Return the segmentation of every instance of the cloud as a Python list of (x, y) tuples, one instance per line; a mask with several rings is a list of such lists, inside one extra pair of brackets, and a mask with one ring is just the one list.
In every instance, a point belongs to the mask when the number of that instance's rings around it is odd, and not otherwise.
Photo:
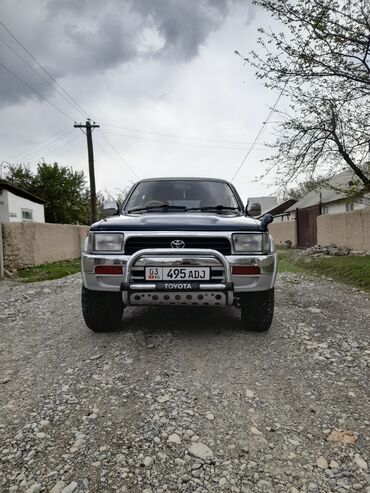
[[(189, 62), (199, 54), (199, 50), (207, 41), (210, 34), (221, 26), (234, 6), (239, 0), (110, 0), (103, 2), (99, 0), (46, 0), (33, 5), (25, 0), (20, 0), (16, 9), (12, 0), (2, 0), (2, 7), (4, 22), (9, 18), (8, 26), (20, 40), (57, 79), (75, 78), (81, 81), (96, 74), (100, 74), (124, 64), (154, 60), (172, 64)], [(39, 78), (1, 42), (1, 62), (45, 97), (52, 92), (49, 86)], [(0, 105), (5, 106), (18, 103), (35, 96), (32, 90), (23, 85), (8, 73), (3, 73), (0, 91)], [(30, 62), (38, 70), (37, 66), (22, 50), (6, 31), (0, 27), (0, 37)], [(18, 9), (22, 11), (22, 16), (16, 15)]]

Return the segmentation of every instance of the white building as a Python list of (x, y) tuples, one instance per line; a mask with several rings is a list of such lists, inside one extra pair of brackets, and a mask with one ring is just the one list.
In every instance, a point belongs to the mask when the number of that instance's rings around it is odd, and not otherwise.
[(370, 196), (366, 195), (356, 200), (351, 199), (342, 191), (349, 187), (349, 183), (358, 181), (354, 173), (349, 171), (345, 171), (336, 175), (329, 179), (326, 185), (321, 186), (305, 195), (292, 206), (286, 210), (286, 216), (285, 220), (294, 220), (296, 215), (296, 209), (304, 209), (318, 205), (321, 205), (321, 214), (333, 214), (349, 212), (360, 209), (364, 209), (370, 206)]
[(39, 222), (44, 223), (45, 221), (44, 206), (45, 202), (42, 198), (37, 197), (30, 193), (4, 181), (0, 181), (0, 223), (19, 222)]

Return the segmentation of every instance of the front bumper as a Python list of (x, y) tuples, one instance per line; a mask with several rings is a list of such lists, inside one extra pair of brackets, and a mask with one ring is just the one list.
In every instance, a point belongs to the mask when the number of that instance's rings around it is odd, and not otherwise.
[[(181, 249), (181, 251), (172, 249), (143, 249), (130, 256), (110, 254), (94, 254), (82, 253), (81, 264), (84, 285), (88, 289), (98, 291), (122, 291), (125, 304), (163, 304), (170, 301), (174, 304), (196, 304), (182, 295), (177, 301), (174, 297), (182, 293), (170, 292), (175, 294), (168, 299), (162, 299), (163, 293), (169, 294), (160, 283), (146, 283), (144, 288), (142, 282), (135, 278), (135, 270), (142, 269), (146, 266), (208, 266), (212, 269), (223, 269), (223, 274), (217, 283), (210, 285), (204, 284), (184, 293), (188, 294), (200, 291), (204, 294), (213, 293), (222, 294), (222, 301), (214, 304), (232, 304), (234, 296), (240, 293), (258, 291), (264, 291), (272, 288), (275, 282), (277, 269), (277, 256), (275, 252), (263, 255), (231, 255), (225, 256), (215, 250), (197, 249)], [(257, 266), (261, 269), (259, 275), (232, 275), (232, 266)], [(104, 265), (114, 265), (122, 266), (123, 274), (119, 275), (95, 274), (95, 267)], [(141, 300), (131, 300), (133, 291), (144, 294)], [(155, 292), (157, 298), (151, 301), (147, 295), (150, 291)], [(207, 300), (204, 304), (210, 304)]]

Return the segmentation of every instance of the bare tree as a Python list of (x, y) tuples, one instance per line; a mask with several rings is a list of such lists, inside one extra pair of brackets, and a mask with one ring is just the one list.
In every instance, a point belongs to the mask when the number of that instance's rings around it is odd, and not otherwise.
[(278, 89), (288, 95), (291, 102), (287, 111), (280, 111), (281, 121), (275, 128), (276, 140), (272, 147), (276, 152), (268, 161), (278, 174), (280, 183), (285, 184), (303, 174), (310, 179), (319, 173), (333, 174), (337, 171), (350, 168), (360, 183), (362, 192), (370, 191), (369, 153), (370, 131), (370, 27), (369, 3), (361, 0), (258, 0), (254, 2), (267, 10), (272, 16), (283, 24), (284, 32), (268, 32), (261, 28), (259, 43), (265, 54), (253, 52), (246, 58), (256, 69), (258, 77), (264, 80), (268, 87)]

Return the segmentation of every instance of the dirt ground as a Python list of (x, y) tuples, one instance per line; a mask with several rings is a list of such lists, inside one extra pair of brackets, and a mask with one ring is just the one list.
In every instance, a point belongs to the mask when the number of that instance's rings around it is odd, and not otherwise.
[(278, 278), (274, 324), (266, 334), (247, 333), (241, 328), (238, 309), (178, 308), (131, 308), (126, 310), (121, 331), (109, 334), (94, 334), (84, 326), (80, 306), (80, 275), (49, 282), (22, 284), (6, 281), (0, 284), (0, 492), (128, 492), (132, 493), (191, 492), (311, 492), (370, 492), (370, 337), (370, 299), (365, 293), (329, 280), (294, 274), (283, 274)]

